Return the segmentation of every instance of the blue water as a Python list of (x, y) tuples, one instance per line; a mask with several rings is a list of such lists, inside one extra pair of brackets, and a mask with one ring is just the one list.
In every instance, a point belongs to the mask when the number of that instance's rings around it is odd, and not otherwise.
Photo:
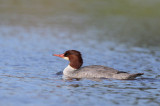
[[(50, 33), (46, 31), (50, 29), (32, 28), (31, 32), (29, 32), (24, 29), (20, 31), (15, 35), (9, 36), (9, 34), (5, 36), (1, 36), (0, 43), (1, 47), (0, 52), (0, 95), (1, 100), (0, 103), (1, 106), (28, 105), (34, 106), (55, 105), (111, 105), (159, 105), (160, 96), (159, 98), (160, 87), (159, 83), (160, 79), (159, 70), (160, 70), (159, 51), (154, 51), (149, 49), (137, 47), (126, 47), (123, 45), (118, 45), (114, 43), (109, 41), (105, 42), (101, 42), (94, 40), (88, 42), (82, 37), (77, 35), (72, 36), (64, 32), (60, 33), (69, 39), (65, 39), (60, 35), (52, 35), (53, 29)], [(124, 70), (131, 73), (142, 72), (144, 73), (144, 76), (135, 80), (103, 80), (99, 81), (95, 80), (88, 80), (86, 79), (78, 81), (63, 81), (60, 75), (56, 75), (56, 73), (63, 70), (69, 62), (52, 56), (53, 53), (62, 53), (68, 49), (74, 49), (79, 50), (82, 52), (84, 60), (84, 66), (89, 65), (98, 64), (108, 66), (120, 70)], [(18, 27), (2, 27), (0, 28), (7, 31), (7, 33), (11, 33), (15, 30), (20, 28)], [(47, 34), (46, 36), (41, 35), (41, 31)], [(75, 39), (76, 36), (78, 40)]]

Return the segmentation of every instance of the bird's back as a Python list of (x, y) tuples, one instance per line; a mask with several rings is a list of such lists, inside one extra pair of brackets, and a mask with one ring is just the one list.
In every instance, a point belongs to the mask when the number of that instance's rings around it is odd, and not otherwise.
[(132, 74), (130, 74), (126, 72), (116, 70), (112, 68), (107, 67), (99, 65), (92, 65), (90, 66), (86, 66), (74, 71), (70, 74), (71, 77), (76, 78), (107, 78), (122, 79), (133, 79), (138, 76), (142, 75), (142, 73)]

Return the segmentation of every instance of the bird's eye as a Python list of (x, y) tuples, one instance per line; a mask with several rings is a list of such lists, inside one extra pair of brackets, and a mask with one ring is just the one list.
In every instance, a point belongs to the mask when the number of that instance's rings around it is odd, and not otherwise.
[(67, 57), (68, 55), (68, 53), (65, 53), (64, 56)]

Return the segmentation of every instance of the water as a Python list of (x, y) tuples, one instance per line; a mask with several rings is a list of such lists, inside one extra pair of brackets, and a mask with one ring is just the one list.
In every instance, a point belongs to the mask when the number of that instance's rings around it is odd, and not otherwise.
[[(160, 72), (160, 50), (159, 45), (160, 33), (159, 29), (160, 25), (159, 17), (160, 18), (159, 6), (160, 2), (158, 0), (148, 1), (138, 1), (132, 0), (120, 2), (120, 1), (90, 1), (74, 1), (70, 0), (62, 1), (37, 0), (31, 1), (9, 0), (11, 1), (1, 0), (0, 3), (0, 60), (0, 106), (51, 106), (56, 105), (75, 106), (91, 105), (95, 106), (104, 105), (125, 105), (130, 106), (134, 105), (143, 106), (143, 105), (150, 106), (160, 106), (160, 83)], [(84, 61), (84, 66), (96, 64), (99, 65), (103, 65), (114, 68), (118, 70), (126, 71), (132, 73), (142, 72), (145, 74), (136, 80), (91, 80), (85, 79), (78, 81), (63, 81), (61, 75), (56, 75), (56, 73), (63, 70), (68, 65), (68, 61), (57, 58), (52, 56), (53, 53), (62, 53), (70, 49), (75, 49), (82, 52)]]

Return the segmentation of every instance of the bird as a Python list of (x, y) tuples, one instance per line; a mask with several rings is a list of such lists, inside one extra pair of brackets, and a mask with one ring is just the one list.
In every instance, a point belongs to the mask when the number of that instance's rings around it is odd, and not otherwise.
[(69, 63), (67, 67), (63, 70), (63, 79), (81, 79), (85, 78), (90, 79), (97, 78), (95, 79), (104, 78), (110, 79), (127, 80), (132, 80), (139, 76), (143, 75), (145, 73), (137, 73), (131, 74), (127, 72), (121, 71), (119, 71), (115, 69), (105, 66), (101, 65), (93, 65), (81, 67), (83, 63), (83, 61), (82, 56), (80, 52), (76, 50), (67, 50), (65, 53), (61, 54), (53, 54), (53, 56), (56, 56), (64, 59), (69, 61)]

